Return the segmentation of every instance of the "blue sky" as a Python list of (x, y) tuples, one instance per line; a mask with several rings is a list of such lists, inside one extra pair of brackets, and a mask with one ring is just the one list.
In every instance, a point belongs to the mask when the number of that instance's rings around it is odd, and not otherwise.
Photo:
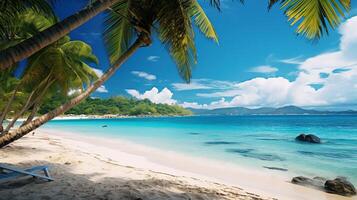
[[(353, 1), (351, 13), (338, 30), (332, 31), (329, 35), (314, 43), (295, 34), (295, 27), (291, 27), (282, 12), (276, 5), (271, 11), (267, 12), (267, 4), (259, 0), (246, 1), (244, 6), (237, 1), (224, 0), (221, 13), (209, 6), (207, 2), (202, 4), (213, 24), (219, 37), (219, 45), (201, 36), (200, 32), (196, 34), (196, 44), (198, 51), (198, 64), (194, 66), (192, 83), (187, 84), (179, 77), (175, 65), (165, 49), (155, 37), (151, 47), (142, 48), (122, 66), (120, 70), (97, 92), (91, 96), (104, 98), (119, 95), (132, 96), (140, 99), (147, 98), (156, 103), (178, 104), (188, 107), (211, 109), (215, 108), (240, 106), (251, 107), (263, 107), (268, 106), (275, 107), (291, 105), (324, 109), (356, 109), (357, 75), (357, 54), (352, 53), (357, 51), (357, 19), (357, 3)], [(101, 14), (71, 33), (72, 39), (82, 40), (92, 45), (94, 52), (100, 59), (99, 69), (103, 71), (108, 67), (108, 61), (101, 36), (105, 14)], [(86, 5), (86, 1), (70, 1), (64, 6), (56, 6), (56, 13), (63, 18), (77, 11)]]

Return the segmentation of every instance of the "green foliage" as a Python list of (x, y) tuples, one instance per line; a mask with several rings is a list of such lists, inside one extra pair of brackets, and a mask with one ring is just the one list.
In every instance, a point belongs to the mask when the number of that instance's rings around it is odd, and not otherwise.
[(309, 39), (318, 39), (322, 36), (324, 32), (328, 33), (330, 26), (333, 30), (341, 23), (341, 19), (345, 17), (345, 12), (350, 10), (351, 0), (269, 0), (269, 7), (273, 6), (275, 3), (280, 2), (281, 6), (292, 25), (297, 25), (296, 33), (301, 34)]
[(42, 82), (47, 79), (52, 80), (54, 89), (61, 90), (64, 94), (68, 93), (72, 89), (84, 89), (84, 85), (89, 86), (91, 82), (98, 78), (93, 69), (85, 63), (98, 63), (96, 56), (92, 54), (92, 50), (89, 45), (81, 41), (71, 41), (69, 37), (65, 37), (35, 54), (29, 58), (29, 62), (24, 75), (22, 78), (22, 83), (33, 88)]
[[(70, 90), (82, 90), (98, 78), (95, 72), (88, 64), (98, 64), (98, 59), (92, 52), (92, 48), (86, 43), (82, 41), (72, 41), (67, 35), (54, 43), (42, 49), (28, 58), (24, 72), (18, 75), (20, 77), (14, 77), (13, 72), (17, 66), (11, 67), (0, 74), (0, 113), (3, 111), (14, 93), (14, 89), (17, 88), (17, 91), (14, 100), (11, 104), (9, 116), (16, 114), (23, 108), (30, 93), (34, 93), (29, 101), (30, 103), (26, 111), (36, 105), (40, 105), (44, 98), (48, 98), (54, 94), (60, 93), (66, 96)], [(49, 18), (36, 12), (31, 9), (28, 9), (16, 15), (17, 19), (17, 24), (12, 30), (12, 34), (4, 37), (9, 37), (3, 40), (0, 36), (0, 49), (6, 47), (10, 46), (30, 37), (49, 27), (55, 23), (55, 19)]]
[[(0, 115), (2, 114), (1, 111), (2, 112), (8, 101), (11, 97), (12, 96), (15, 89), (19, 82), (19, 80), (15, 77), (13, 76), (13, 72), (14, 68), (10, 68), (0, 73)], [(19, 93), (17, 96), (15, 103), (14, 101), (11, 108), (16, 109), (14, 108), (19, 108), (24, 100), (24, 95), (23, 93)]]
[[(27, 38), (32, 36), (34, 31), (41, 31), (47, 28), (42, 22), (49, 22), (54, 23), (57, 19), (48, 0), (1, 0), (0, 3), (0, 47), (1, 45), (1, 40), (12, 40), (9, 46), (15, 45), (17, 43)], [(25, 35), (30, 31), (31, 35)], [(44, 28), (37, 29), (42, 26)], [(6, 46), (2, 48), (9, 47)]]
[[(88, 115), (104, 115), (109, 114), (131, 116), (150, 115), (155, 116), (166, 115), (170, 116), (177, 115), (192, 115), (191, 111), (185, 109), (179, 106), (175, 105), (159, 104), (155, 104), (147, 100), (139, 100), (127, 98), (120, 96), (105, 99), (93, 98), (89, 98), (85, 100), (64, 114), (70, 114), (79, 115), (83, 114)], [(62, 96), (54, 96), (46, 101), (39, 111), (40, 114), (44, 114), (60, 105), (68, 100), (68, 97)]]
[[(117, 3), (110, 9), (106, 21), (104, 35), (106, 45), (110, 60), (112, 65), (128, 48), (130, 43), (139, 35), (144, 36), (143, 42), (147, 45), (151, 44), (151, 36), (155, 33), (166, 48), (176, 63), (179, 73), (183, 79), (190, 82), (192, 66), (196, 63), (197, 57), (194, 39), (194, 25), (208, 38), (217, 42), (218, 40), (216, 33), (211, 23), (201, 7), (196, 0), (159, 0), (155, 1), (149, 0), (124, 0)], [(219, 0), (211, 1), (212, 5), (219, 6)]]

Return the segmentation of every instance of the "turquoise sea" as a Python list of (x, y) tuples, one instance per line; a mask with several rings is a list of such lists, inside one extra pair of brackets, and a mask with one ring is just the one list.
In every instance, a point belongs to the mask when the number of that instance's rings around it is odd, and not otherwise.
[[(60, 130), (80, 133), (86, 135), (125, 139), (133, 142), (166, 150), (174, 151), (192, 156), (196, 156), (208, 158), (255, 168), (272, 167), (287, 169), (289, 171), (283, 173), (290, 173), (295, 175), (316, 176), (323, 176), (329, 178), (333, 178), (337, 176), (346, 176), (352, 183), (357, 184), (357, 116), (194, 116), (189, 117), (137, 118), (115, 119), (58, 120), (48, 123), (44, 128), (53, 128)], [(322, 140), (322, 144), (311, 144), (296, 142), (294, 138), (301, 133), (310, 133), (319, 136)]]

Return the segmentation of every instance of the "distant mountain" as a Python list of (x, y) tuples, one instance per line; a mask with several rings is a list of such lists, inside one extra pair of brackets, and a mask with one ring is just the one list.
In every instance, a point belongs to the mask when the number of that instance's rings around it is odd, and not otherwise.
[(202, 109), (189, 109), (196, 115), (357, 115), (357, 111), (350, 110), (346, 111), (321, 111), (315, 110), (305, 109), (295, 106), (286, 106), (284, 107), (276, 108), (266, 107), (254, 109), (251, 109), (242, 107), (222, 108), (210, 110)]

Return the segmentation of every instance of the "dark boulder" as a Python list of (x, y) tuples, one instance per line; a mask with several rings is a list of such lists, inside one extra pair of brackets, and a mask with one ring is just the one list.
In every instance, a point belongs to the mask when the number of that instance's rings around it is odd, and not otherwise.
[(295, 138), (295, 140), (304, 142), (315, 143), (321, 143), (321, 142), (320, 138), (312, 134), (304, 135), (306, 134), (301, 134)]
[(321, 177), (314, 177), (313, 179), (302, 176), (297, 176), (299, 177), (294, 177), (291, 182), (295, 184), (305, 186), (312, 187), (318, 189), (323, 190), (326, 179), (325, 179)]
[(333, 180), (327, 180), (325, 184), (324, 185), (326, 191), (330, 193), (337, 194), (345, 196), (349, 196), (356, 195), (356, 190), (352, 183), (351, 183), (344, 178), (337, 178)]

